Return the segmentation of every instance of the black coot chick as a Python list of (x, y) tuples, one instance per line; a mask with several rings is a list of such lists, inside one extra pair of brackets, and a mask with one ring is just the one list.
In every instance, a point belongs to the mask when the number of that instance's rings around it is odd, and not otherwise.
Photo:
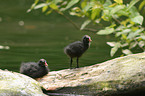
[(33, 62), (22, 63), (20, 69), (20, 73), (24, 74), (35, 79), (35, 78), (39, 78), (44, 76), (44, 75), (48, 74), (49, 70), (48, 65), (45, 59), (40, 59), (37, 63)]
[(79, 59), (79, 57), (89, 48), (90, 44), (91, 40), (92, 41), (90, 36), (86, 35), (84, 37), (83, 35), (82, 41), (77, 41), (70, 44), (64, 48), (64, 53), (68, 55), (70, 58), (70, 68), (72, 68), (72, 62), (73, 62), (72, 58), (76, 57), (77, 59), (77, 68), (79, 68), (79, 63), (78, 65)]

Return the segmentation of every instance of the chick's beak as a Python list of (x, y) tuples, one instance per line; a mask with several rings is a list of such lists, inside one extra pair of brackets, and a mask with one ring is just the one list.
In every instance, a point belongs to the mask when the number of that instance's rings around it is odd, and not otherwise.
[(92, 41), (90, 37), (89, 40), (90, 43)]
[(45, 66), (49, 66), (48, 65), (45, 61)]

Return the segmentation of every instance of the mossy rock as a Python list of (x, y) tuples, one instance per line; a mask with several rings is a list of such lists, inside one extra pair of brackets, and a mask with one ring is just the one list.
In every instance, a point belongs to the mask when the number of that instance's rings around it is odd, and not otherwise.
[(45, 96), (42, 91), (39, 83), (35, 80), (29, 77), (22, 74), (16, 73), (17, 72), (12, 72), (8, 71), (0, 70), (0, 96)]

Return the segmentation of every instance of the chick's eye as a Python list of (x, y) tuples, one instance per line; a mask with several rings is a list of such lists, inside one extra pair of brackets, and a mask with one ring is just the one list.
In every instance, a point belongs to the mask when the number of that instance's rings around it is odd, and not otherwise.
[(42, 63), (42, 61), (39, 62)]

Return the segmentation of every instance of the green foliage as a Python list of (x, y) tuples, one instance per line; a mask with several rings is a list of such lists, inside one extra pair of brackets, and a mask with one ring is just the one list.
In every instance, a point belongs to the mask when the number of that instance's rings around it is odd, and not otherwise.
[[(114, 42), (108, 42), (106, 43), (112, 47), (111, 50), (110, 55), (112, 56), (116, 53), (118, 49), (122, 49), (122, 53), (128, 55), (128, 54), (132, 54), (132, 50), (133, 48), (138, 47), (144, 51), (145, 43), (145, 30), (143, 26), (142, 26), (144, 18), (139, 12), (137, 9), (141, 10), (143, 9), (145, 4), (145, 0), (141, 1), (138, 9), (135, 6), (135, 4), (139, 2), (141, 0), (130, 0), (132, 1), (127, 4), (124, 4), (123, 0), (76, 0), (42, 0), (44, 1), (39, 0), (35, 0), (31, 7), (28, 11), (30, 11), (33, 9), (42, 9), (42, 12), (46, 14), (50, 14), (53, 11), (57, 12), (57, 13), (62, 15), (67, 19), (80, 30), (82, 31), (86, 30), (92, 32), (93, 32), (99, 35), (106, 35), (113, 34), (117, 39), (118, 37), (118, 41)], [(82, 18), (84, 18), (85, 16), (86, 19), (80, 27), (79, 27), (71, 20), (67, 17), (65, 16), (65, 12), (67, 12), (71, 14), (69, 15), (76, 16)], [(102, 22), (104, 22), (108, 24), (104, 24), (105, 28), (98, 31), (94, 29), (93, 30), (87, 29), (87, 26), (87, 25), (91, 24), (92, 21), (94, 25), (95, 24), (98, 25)]]

